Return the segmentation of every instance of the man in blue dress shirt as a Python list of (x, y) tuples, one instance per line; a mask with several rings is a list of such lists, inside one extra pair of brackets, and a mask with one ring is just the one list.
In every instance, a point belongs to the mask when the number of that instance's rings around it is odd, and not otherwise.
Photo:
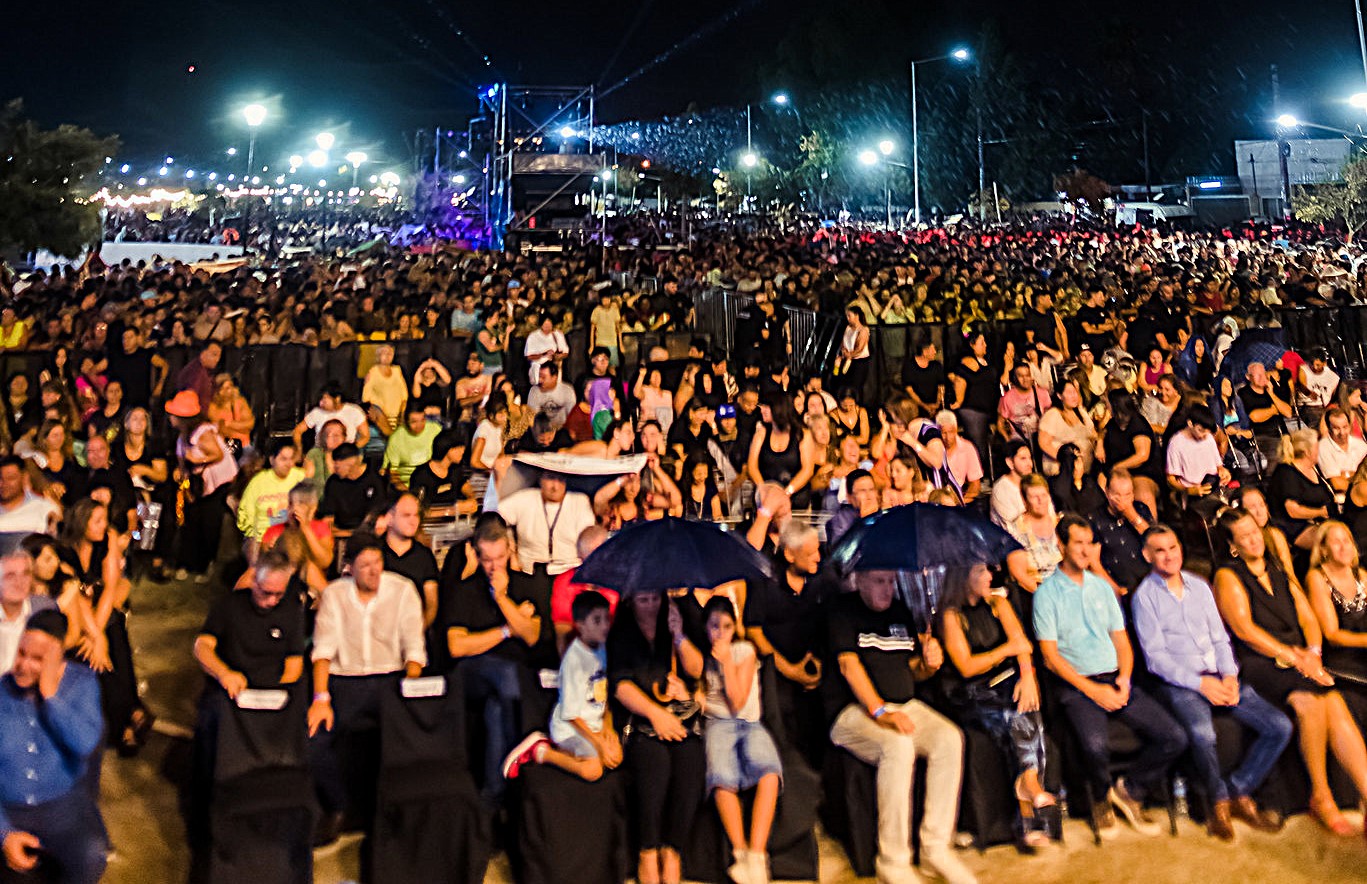
[(13, 670), (0, 680), (0, 835), (6, 868), (0, 870), (0, 880), (39, 868), (45, 880), (71, 884), (97, 884), (106, 865), (107, 836), (87, 775), (100, 743), (103, 727), (98, 679), (87, 667), (63, 659), (63, 642), (67, 629), (66, 617), (54, 609), (33, 614), (20, 641)]
[[(1150, 672), (1161, 680), (1158, 689), (1187, 732), (1195, 767), (1213, 807), (1207, 824), (1210, 834), (1224, 841), (1234, 840), (1233, 818), (1239, 818), (1257, 830), (1276, 831), (1282, 826), (1279, 817), (1258, 808), (1251, 794), (1264, 781), (1292, 737), (1293, 727), (1287, 716), (1238, 679), (1238, 666), (1209, 584), (1182, 569), (1183, 558), (1180, 540), (1171, 528), (1161, 525), (1150, 528), (1144, 537), (1144, 556), (1154, 570), (1140, 582), (1133, 603), (1134, 626)], [(1212, 716), (1214, 706), (1227, 709), (1234, 718), (1256, 735), (1238, 768), (1226, 779), (1221, 775)]]

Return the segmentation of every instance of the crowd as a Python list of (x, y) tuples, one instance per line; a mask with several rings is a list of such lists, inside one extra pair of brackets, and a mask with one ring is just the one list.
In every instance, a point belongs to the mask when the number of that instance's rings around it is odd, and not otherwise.
[[(125, 620), (138, 576), (237, 587), (217, 599), (192, 651), (207, 677), (198, 725), (191, 841), (211, 839), (212, 763), (225, 703), (254, 691), (304, 685), (320, 844), (365, 821), (355, 735), (378, 728), (387, 680), (456, 673), (480, 733), (472, 772), (488, 812), (507, 811), (508, 781), (541, 764), (593, 783), (623, 769), (642, 884), (681, 880), (693, 818), (710, 797), (734, 854), (733, 881), (769, 880), (768, 835), (795, 765), (821, 770), (855, 759), (877, 769), (877, 871), (880, 881), (913, 881), (910, 794), (918, 757), (927, 760), (919, 865), (955, 883), (974, 879), (953, 851), (968, 730), (989, 734), (1012, 775), (1008, 794), (963, 798), (1009, 805), (1021, 850), (1042, 850), (1060, 834), (1060, 768), (1100, 837), (1159, 830), (1150, 813), (1186, 771), (1212, 837), (1234, 840), (1234, 821), (1268, 832), (1305, 805), (1335, 835), (1362, 834), (1336, 805), (1327, 760), (1333, 754), (1360, 798), (1367, 799), (1367, 582), (1357, 551), (1367, 538), (1367, 458), (1362, 391), (1324, 351), (1296, 353), (1277, 336), (1272, 305), (1354, 304), (1367, 272), (1359, 252), (1306, 234), (1175, 234), (1020, 227), (899, 237), (830, 228), (778, 238), (709, 232), (677, 252), (612, 251), (607, 266), (660, 280), (651, 292), (614, 282), (597, 250), (525, 257), (444, 249), (298, 258), (229, 270), (124, 264), (0, 277), (0, 360), (12, 360), (0, 404), (0, 532), (12, 539), (0, 589), (0, 830), (9, 867), (60, 864), (70, 881), (96, 881), (106, 840), (87, 787), (94, 715), (112, 747), (135, 755), (154, 719), (142, 703)], [(972, 508), (1011, 534), (1021, 547), (1002, 562), (951, 569), (931, 617), (911, 600), (893, 572), (833, 573), (822, 557), (859, 520), (907, 502)], [(669, 592), (615, 592), (574, 582), (579, 563), (618, 529), (667, 516), (722, 524), (773, 561), (774, 580)], [(325, 383), (291, 433), (268, 434), (224, 358), (254, 345), (340, 346), (377, 341), (355, 374)], [(694, 292), (712, 286), (747, 295), (730, 352), (694, 335)], [(844, 330), (820, 365), (796, 359), (785, 306), (843, 316)], [(640, 459), (592, 486), (555, 468), (527, 474), (519, 454)], [(908, 350), (893, 378), (870, 370), (870, 336), (877, 325), (907, 325)], [(390, 341), (454, 340), (460, 358), (401, 364)], [(631, 331), (683, 332), (677, 351), (624, 347)], [(1118, 777), (1109, 736), (1119, 720), (1140, 749)], [(554, 706), (536, 721), (538, 671), (559, 670)], [(1239, 765), (1224, 774), (1217, 745), (1237, 725)], [(439, 545), (450, 523), (473, 521), (467, 541)], [(763, 704), (780, 709), (784, 734), (770, 734)], [(1295, 736), (1294, 776), (1274, 776)], [(962, 334), (937, 338), (919, 331), (930, 320)], [(1192, 546), (1211, 580), (1183, 567)], [(1016, 320), (1011, 336), (985, 333), (1000, 319)], [(174, 370), (165, 356), (178, 347), (194, 355)], [(754, 790), (748, 830), (738, 796)], [(58, 826), (76, 805), (82, 828)]]

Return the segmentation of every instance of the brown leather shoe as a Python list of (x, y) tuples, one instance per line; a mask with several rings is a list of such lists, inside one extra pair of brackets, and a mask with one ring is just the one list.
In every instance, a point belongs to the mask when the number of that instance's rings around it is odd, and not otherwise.
[(1240, 820), (1256, 830), (1267, 832), (1278, 832), (1284, 827), (1284, 820), (1280, 815), (1272, 811), (1259, 808), (1254, 800), (1248, 796), (1239, 796), (1232, 799), (1230, 811), (1233, 817)]
[(1233, 842), (1235, 835), (1231, 815), (1231, 802), (1227, 799), (1214, 802), (1211, 815), (1207, 822), (1207, 828), (1210, 835), (1226, 842)]

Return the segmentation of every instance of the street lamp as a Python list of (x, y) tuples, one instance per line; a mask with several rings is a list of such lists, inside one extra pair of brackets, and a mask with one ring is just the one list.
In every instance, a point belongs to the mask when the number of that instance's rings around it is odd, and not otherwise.
[[(269, 112), (262, 104), (252, 103), (242, 108), (242, 115), (249, 129), (249, 143), (246, 172), (250, 175), (254, 167), (257, 130), (264, 122)], [(243, 235), (242, 239), (245, 253), (249, 243), (248, 235), (250, 231), (251, 207), (250, 194), (245, 207), (243, 223)]]
[(773, 104), (780, 106), (786, 106), (789, 102), (789, 97), (786, 93), (780, 92), (775, 94), (772, 98)]
[(320, 150), (326, 152), (331, 150), (335, 143), (335, 136), (329, 132), (321, 132), (315, 136), (315, 142)]
[(310, 166), (317, 168), (321, 168), (328, 164), (328, 155), (323, 149), (315, 149), (307, 154), (307, 160)]
[(353, 179), (352, 188), (357, 187), (357, 178), (359, 171), (359, 167), (368, 160), (368, 155), (363, 151), (358, 150), (349, 152), (345, 155), (345, 159), (352, 165)]
[(895, 149), (895, 145), (893, 141), (889, 139), (883, 139), (878, 143), (878, 148), (882, 155), (886, 157), (891, 155)]
[[(917, 225), (921, 224), (920, 186), (919, 139), (918, 100), (917, 91), (917, 65), (949, 60), (961, 63), (969, 62), (973, 56), (967, 47), (959, 47), (942, 56), (912, 61), (910, 65), (911, 77), (912, 120), (913, 128), (913, 158), (912, 169), (914, 200), (914, 220)], [(981, 159), (981, 144), (979, 151), (980, 167), (980, 179), (982, 178)]]

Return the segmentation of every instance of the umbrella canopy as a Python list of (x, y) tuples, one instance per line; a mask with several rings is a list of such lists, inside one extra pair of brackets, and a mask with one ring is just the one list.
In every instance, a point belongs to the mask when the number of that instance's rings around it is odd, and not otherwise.
[(914, 503), (893, 508), (859, 520), (831, 550), (828, 559), (842, 573), (876, 570), (926, 571), (943, 567), (967, 567), (974, 564), (998, 564), (1010, 553), (1021, 548), (1020, 544), (1009, 534), (975, 511), (966, 508)]
[(1286, 351), (1283, 328), (1251, 328), (1246, 330), (1235, 339), (1221, 363), (1219, 373), (1220, 377), (1230, 377), (1236, 385), (1242, 383), (1248, 368), (1253, 362), (1259, 362), (1269, 369), (1273, 368)]
[(624, 595), (684, 588), (712, 588), (731, 581), (767, 579), (774, 575), (768, 560), (740, 538), (711, 523), (667, 517), (662, 519), (634, 524), (623, 529), (588, 556), (576, 572), (574, 581), (613, 589)]

